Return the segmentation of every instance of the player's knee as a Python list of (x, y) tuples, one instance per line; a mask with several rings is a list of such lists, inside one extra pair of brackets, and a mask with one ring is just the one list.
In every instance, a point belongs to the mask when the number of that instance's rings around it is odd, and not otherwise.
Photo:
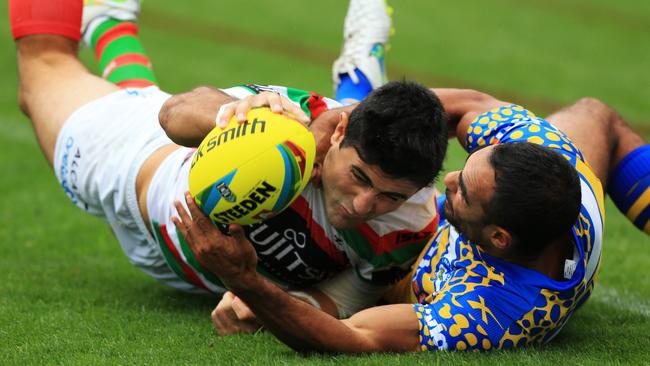
[(599, 99), (594, 97), (583, 97), (576, 102), (576, 105), (583, 109), (587, 114), (593, 116), (593, 119), (601, 123), (610, 124), (613, 118), (616, 114), (616, 111), (608, 105)]
[(611, 108), (599, 99), (594, 97), (583, 97), (577, 101), (574, 105), (579, 108), (584, 109), (590, 112), (603, 111), (611, 111)]
[(23, 114), (27, 116), (28, 117), (30, 117), (29, 108), (29, 101), (28, 94), (24, 87), (20, 86), (19, 85), (17, 100), (18, 98), (18, 105)]
[(599, 99), (594, 97), (583, 97), (573, 104), (571, 108), (578, 115), (582, 125), (588, 125), (589, 131), (596, 133), (609, 133), (616, 118), (617, 114), (613, 109)]

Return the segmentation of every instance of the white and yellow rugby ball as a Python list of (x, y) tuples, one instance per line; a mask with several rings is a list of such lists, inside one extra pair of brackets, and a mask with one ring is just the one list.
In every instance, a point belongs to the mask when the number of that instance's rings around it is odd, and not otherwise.
[(306, 127), (299, 122), (283, 115), (271, 112), (267, 107), (249, 110), (246, 123), (240, 125), (233, 116), (225, 129), (216, 127), (207, 135), (195, 152), (189, 175), (189, 191), (203, 212), (215, 223), (226, 224), (234, 223), (244, 225), (256, 223), (274, 216), (290, 205), (306, 186), (311, 176), (315, 155), (315, 142), (313, 136)]

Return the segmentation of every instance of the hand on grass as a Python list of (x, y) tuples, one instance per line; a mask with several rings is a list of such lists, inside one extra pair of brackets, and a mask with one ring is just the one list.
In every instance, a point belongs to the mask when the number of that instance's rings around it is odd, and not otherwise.
[(211, 318), (214, 326), (220, 336), (244, 333), (253, 333), (259, 329), (261, 325), (257, 320), (254, 314), (250, 309), (239, 297), (235, 296), (232, 292), (228, 291), (223, 295), (222, 299), (217, 306), (211, 313)]

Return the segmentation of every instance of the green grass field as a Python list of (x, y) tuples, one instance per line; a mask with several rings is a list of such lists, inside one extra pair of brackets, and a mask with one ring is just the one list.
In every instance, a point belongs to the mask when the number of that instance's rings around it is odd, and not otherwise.
[[(334, 356), (299, 356), (267, 334), (219, 338), (212, 329), (208, 316), (218, 298), (187, 295), (161, 286), (131, 266), (105, 224), (75, 208), (64, 195), (41, 154), (28, 121), (17, 109), (14, 49), (5, 6), (0, 8), (0, 143), (3, 147), (0, 156), (0, 273), (0, 364), (335, 364), (512, 364), (535, 365), (558, 364), (650, 364), (650, 239), (636, 230), (609, 202), (601, 274), (593, 296), (552, 343), (545, 347), (480, 354), (437, 353), (408, 355)], [(650, 137), (650, 3), (646, 0), (503, 0), (481, 1), (462, 0), (454, 2), (394, 1), (396, 30), (387, 59), (391, 78), (411, 77), (430, 86), (475, 87), (524, 105), (542, 115), (585, 95), (602, 98), (621, 112), (646, 138)], [(224, 87), (249, 82), (289, 85), (331, 95), (330, 66), (339, 49), (347, 1), (319, 2), (257, 0), (235, 2), (150, 0), (145, 3), (141, 20), (141, 34), (164, 91), (180, 92), (201, 84)], [(458, 167), (465, 155), (456, 147), (450, 151), (447, 167)]]

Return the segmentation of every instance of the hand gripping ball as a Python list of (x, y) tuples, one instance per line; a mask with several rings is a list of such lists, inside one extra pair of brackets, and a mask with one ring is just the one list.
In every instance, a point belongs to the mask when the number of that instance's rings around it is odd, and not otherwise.
[(315, 138), (303, 124), (287, 116), (271, 112), (268, 108), (257, 108), (249, 111), (247, 123), (239, 124), (233, 116), (225, 129), (216, 127), (206, 136), (197, 149), (192, 160), (189, 176), (189, 190), (200, 208), (214, 223), (225, 224), (235, 223), (242, 225), (257, 223), (278, 214), (292, 203), (306, 186), (311, 177), (315, 154)]

